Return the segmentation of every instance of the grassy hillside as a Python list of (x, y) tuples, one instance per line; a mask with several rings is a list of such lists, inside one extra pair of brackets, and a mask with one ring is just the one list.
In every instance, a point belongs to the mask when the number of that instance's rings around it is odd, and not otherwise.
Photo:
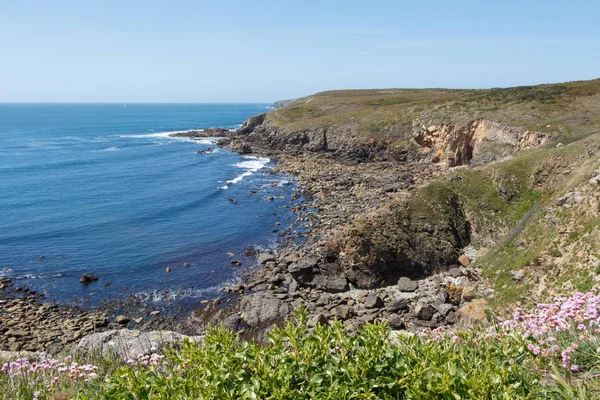
[(542, 132), (554, 139), (567, 143), (600, 130), (600, 79), (598, 80), (498, 89), (476, 90), (421, 89), (351, 90), (323, 92), (297, 100), (284, 108), (269, 114), (268, 118), (272, 125), (291, 135), (309, 130), (326, 129), (333, 139), (329, 142), (349, 142), (354, 147), (365, 145), (379, 149), (386, 149), (391, 154), (418, 149), (411, 135), (422, 127), (444, 124), (460, 127), (479, 119), (494, 121), (504, 125)]

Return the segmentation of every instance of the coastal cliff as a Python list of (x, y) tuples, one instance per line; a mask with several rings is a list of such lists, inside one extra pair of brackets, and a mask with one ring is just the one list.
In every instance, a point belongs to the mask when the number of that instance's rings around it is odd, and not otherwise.
[[(297, 100), (284, 108), (250, 118), (230, 138), (232, 148), (278, 158), (280, 171), (295, 175), (314, 202), (298, 218), (311, 221), (312, 230), (301, 247), (289, 246), (276, 252), (265, 268), (249, 279), (247, 285), (233, 289), (244, 298), (256, 296), (275, 299), (267, 311), (250, 301), (241, 300), (230, 325), (247, 324), (249, 330), (285, 319), (296, 306), (305, 305), (316, 318), (345, 320), (350, 327), (371, 320), (385, 319), (409, 329), (455, 323), (458, 315), (468, 321), (471, 298), (482, 298), (481, 307), (491, 307), (501, 313), (518, 298), (544, 298), (580, 287), (589, 289), (599, 261), (591, 247), (578, 239), (557, 257), (547, 257), (569, 241), (535, 235), (535, 229), (569, 231), (575, 237), (574, 221), (588, 220), (586, 236), (597, 237), (600, 219), (592, 207), (598, 196), (595, 181), (598, 172), (600, 80), (560, 84), (485, 90), (382, 90), (325, 92)], [(564, 217), (555, 204), (578, 202), (569, 211), (569, 228), (545, 226)], [(371, 294), (382, 298), (377, 308), (365, 303)], [(560, 271), (561, 279), (543, 268), (551, 264)], [(390, 304), (406, 303), (404, 311), (390, 311)], [(248, 319), (248, 311), (258, 309), (260, 319)], [(209, 311), (192, 322), (203, 324)], [(469, 294), (451, 298), (454, 290)], [(213, 322), (227, 314), (220, 310)]]

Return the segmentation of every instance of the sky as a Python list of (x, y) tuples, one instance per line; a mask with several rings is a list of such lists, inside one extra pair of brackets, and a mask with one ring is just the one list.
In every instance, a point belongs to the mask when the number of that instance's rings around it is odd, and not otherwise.
[(0, 102), (267, 102), (304, 96), (324, 90), (372, 88), (487, 88), (600, 78), (600, 1), (518, 1), (508, 0), (500, 1), (306, 0), (252, 1), (154, 0), (100, 1), (78, 0), (6, 0), (0, 2)]

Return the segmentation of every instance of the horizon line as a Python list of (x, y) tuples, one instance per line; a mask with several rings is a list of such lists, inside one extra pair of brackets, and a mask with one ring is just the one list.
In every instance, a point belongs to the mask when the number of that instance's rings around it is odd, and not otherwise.
[(133, 105), (154, 104), (161, 105), (176, 104), (201, 105), (199, 104), (212, 105), (240, 104), (246, 105), (255, 104), (259, 105), (272, 104), (276, 101), (268, 102), (200, 102), (141, 102), (137, 101), (131, 102), (105, 101), (100, 101), (97, 102), (93, 101), (21, 101), (0, 101), (0, 104), (101, 104), (114, 105), (112, 104), (121, 105)]

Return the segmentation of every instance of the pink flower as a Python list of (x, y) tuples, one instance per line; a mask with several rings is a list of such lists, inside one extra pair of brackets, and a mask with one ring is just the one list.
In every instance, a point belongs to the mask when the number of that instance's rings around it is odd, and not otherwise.
[(572, 365), (571, 364), (570, 370), (575, 372), (579, 371), (579, 369), (578, 365), (574, 365), (576, 364)]

